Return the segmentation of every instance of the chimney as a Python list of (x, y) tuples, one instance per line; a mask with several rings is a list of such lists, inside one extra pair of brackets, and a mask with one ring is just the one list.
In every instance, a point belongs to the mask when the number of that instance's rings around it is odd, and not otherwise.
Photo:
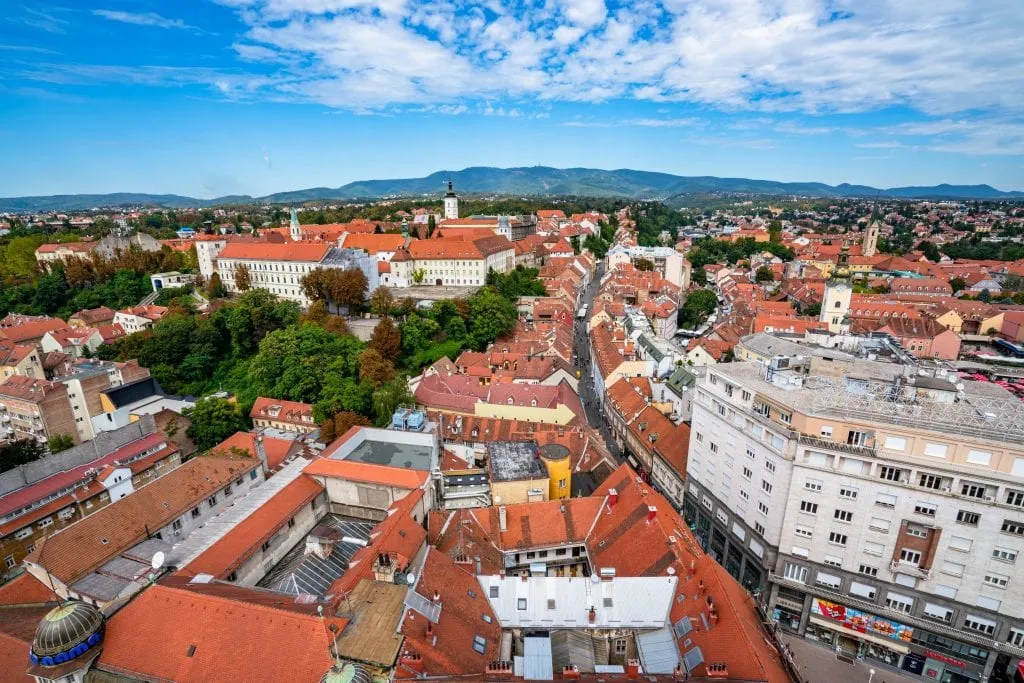
[(507, 531), (507, 508), (504, 506), (499, 506), (499, 519), (500, 531), (503, 532)]
[(419, 654), (411, 653), (405, 650), (400, 659), (400, 666), (404, 667), (408, 670), (422, 675), (425, 671), (425, 666), (421, 656)]
[(265, 472), (269, 469), (268, 465), (268, 461), (263, 442), (263, 436), (257, 436), (254, 440), (255, 450), (256, 457), (261, 461)]
[(657, 508), (654, 506), (648, 506), (648, 510), (647, 521), (648, 524), (653, 521), (656, 517), (657, 513)]
[(506, 661), (492, 661), (486, 665), (485, 674), (487, 678), (492, 679), (511, 677), (513, 673), (513, 666), (512, 662)]
[(433, 624), (428, 617), (426, 627), (426, 635), (429, 640), (433, 635)]
[(441, 597), (439, 592), (435, 590), (432, 597), (432, 602), (436, 604), (440, 604), (441, 600)]
[(596, 621), (596, 612), (595, 607), (591, 606), (588, 612), (588, 622), (593, 625)]
[(616, 488), (610, 488), (608, 491), (608, 502), (609, 510), (615, 509), (614, 508), (617, 503), (618, 495)]
[(686, 676), (686, 673), (683, 668), (679, 664), (674, 669), (672, 675), (673, 680), (685, 680)]
[(631, 680), (639, 678), (639, 660), (634, 658), (627, 661), (626, 672), (626, 677)]
[(705, 585), (704, 584), (703, 579), (699, 579), (698, 584), (698, 594), (703, 594), (705, 589)]
[(564, 665), (562, 673), (562, 679), (580, 679), (580, 674), (578, 666), (574, 665)]

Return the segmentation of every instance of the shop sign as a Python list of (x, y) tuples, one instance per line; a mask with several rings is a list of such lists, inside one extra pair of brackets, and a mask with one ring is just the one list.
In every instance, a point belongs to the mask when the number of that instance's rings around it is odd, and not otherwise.
[(967, 664), (962, 661), (940, 653), (928, 650), (925, 655), (929, 658), (940, 661), (953, 666), (961, 668), (966, 668)]
[(907, 643), (911, 641), (913, 633), (912, 628), (899, 623), (863, 612), (859, 610), (818, 598), (813, 598), (811, 612), (841, 623), (846, 628), (863, 633), (889, 638)]

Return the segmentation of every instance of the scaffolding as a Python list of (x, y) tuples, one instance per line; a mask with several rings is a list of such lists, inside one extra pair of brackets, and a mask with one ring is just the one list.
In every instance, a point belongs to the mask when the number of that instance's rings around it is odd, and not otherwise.
[(973, 437), (982, 439), (1024, 444), (1024, 403), (1015, 397), (987, 396), (966, 393), (962, 390), (942, 396), (951, 400), (938, 400), (899, 375), (891, 381), (872, 380), (851, 382), (845, 377), (814, 376), (806, 379), (803, 387), (811, 392), (811, 409), (813, 414), (865, 420)]

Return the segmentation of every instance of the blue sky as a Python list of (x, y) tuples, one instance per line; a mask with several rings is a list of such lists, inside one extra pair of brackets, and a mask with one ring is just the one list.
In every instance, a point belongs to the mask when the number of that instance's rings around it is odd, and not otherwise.
[(989, 183), (1001, 189), (1024, 189), (1024, 15), (1019, 0), (460, 0), (186, 0), (117, 0), (50, 4), (9, 0), (0, 23), (0, 157), (6, 161), (0, 195), (128, 191), (177, 193), (203, 197), (339, 185), (357, 179), (416, 176), (474, 165), (631, 168), (679, 173), (889, 186), (940, 183)]

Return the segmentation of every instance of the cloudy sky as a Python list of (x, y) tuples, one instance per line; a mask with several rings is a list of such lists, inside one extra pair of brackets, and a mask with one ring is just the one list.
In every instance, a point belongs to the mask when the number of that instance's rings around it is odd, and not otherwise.
[(678, 173), (888, 186), (942, 183), (989, 183), (1001, 189), (1024, 189), (1024, 13), (1019, 0), (853, 0), (379, 0), (117, 0), (52, 4), (11, 0), (0, 19), (0, 157), (6, 161), (0, 195), (125, 191), (171, 192), (203, 197), (338, 185), (357, 179), (413, 176), (476, 165), (630, 168)]

